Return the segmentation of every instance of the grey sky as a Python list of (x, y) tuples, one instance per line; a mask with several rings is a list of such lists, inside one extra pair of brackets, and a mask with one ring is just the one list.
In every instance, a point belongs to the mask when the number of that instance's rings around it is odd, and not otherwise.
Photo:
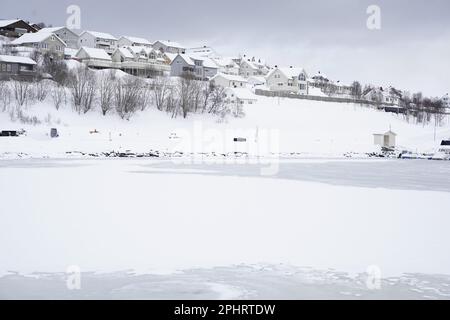
[[(109, 32), (117, 36), (132, 35), (145, 37), (150, 40), (169, 39), (191, 46), (208, 44), (216, 48), (221, 54), (234, 55), (241, 53), (265, 58), (270, 64), (303, 66), (310, 74), (320, 70), (334, 80), (349, 82), (353, 80), (383, 85), (393, 85), (412, 91), (420, 90), (429, 95), (442, 95), (450, 91), (450, 0), (387, 0), (383, 1), (367, 0), (275, 0), (267, 1), (245, 0), (186, 0), (156, 1), (130, 0), (126, 1), (84, 0), (55, 1), (51, 0), (2, 0), (1, 18), (22, 18), (35, 22), (41, 21), (56, 26), (65, 24), (67, 6), (73, 3), (81, 7), (82, 29)], [(373, 3), (381, 7), (382, 21), (381, 30), (373, 31), (366, 28), (366, 8)]]

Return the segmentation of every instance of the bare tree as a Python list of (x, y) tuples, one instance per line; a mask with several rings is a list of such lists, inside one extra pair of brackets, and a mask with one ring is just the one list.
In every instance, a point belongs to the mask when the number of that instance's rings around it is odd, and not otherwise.
[(34, 82), (34, 97), (40, 102), (44, 101), (46, 98), (48, 94), (50, 86), (49, 82), (46, 80), (40, 80), (42, 81), (38, 81)]
[(210, 104), (209, 108), (208, 113), (215, 114), (223, 113), (223, 110), (226, 109), (225, 106), (226, 105), (225, 100), (225, 90), (223, 87), (217, 86), (219, 87), (214, 87), (213, 91), (211, 93)]
[(193, 110), (193, 105), (194, 107), (196, 96), (196, 90), (199, 88), (195, 82), (195, 78), (190, 74), (184, 74), (180, 79), (177, 86), (177, 92), (179, 99), (179, 107), (182, 114), (183, 118), (187, 118), (189, 112)]
[(71, 72), (69, 79), (69, 87), (71, 92), (73, 104), (74, 109), (79, 113), (87, 113), (92, 107), (94, 102), (96, 91), (96, 78), (94, 73), (85, 66), (80, 66)]
[(356, 99), (360, 99), (362, 95), (362, 88), (361, 84), (357, 81), (352, 82), (351, 91), (352, 96)]
[(104, 116), (113, 108), (114, 104), (114, 94), (116, 78), (115, 75), (115, 71), (111, 70), (111, 71), (102, 74), (99, 80), (99, 102), (102, 112)]
[(27, 103), (32, 97), (31, 83), (27, 81), (13, 80), (12, 85), (14, 93), (15, 100), (18, 107), (21, 107)]
[(51, 96), (54, 106), (58, 111), (62, 104), (66, 99), (66, 88), (63, 86), (59, 84), (57, 84), (51, 88)]
[(127, 76), (116, 81), (115, 92), (115, 104), (116, 110), (122, 119), (129, 119), (135, 111), (139, 108), (142, 90), (142, 80), (136, 77), (131, 76)]
[(168, 95), (172, 93), (171, 92), (168, 79), (167, 77), (158, 77), (154, 79), (152, 88), (153, 100), (158, 110), (162, 111), (167, 101)]
[(0, 81), (0, 102), (2, 106), (2, 112), (6, 112), (9, 108), (11, 101), (11, 90), (9, 86), (8, 82), (4, 81)]

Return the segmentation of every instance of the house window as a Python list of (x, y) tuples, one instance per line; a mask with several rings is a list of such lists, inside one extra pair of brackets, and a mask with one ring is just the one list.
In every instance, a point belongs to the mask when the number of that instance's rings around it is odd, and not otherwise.
[(6, 64), (1, 64), (1, 70), (2, 72), (6, 72)]
[(305, 75), (303, 74), (304, 73), (300, 74), (298, 79), (300, 80), (298, 81), (305, 81), (306, 79)]
[(10, 64), (7, 64), (6, 66), (6, 70), (7, 72), (11, 72), (12, 70), (12, 68)]

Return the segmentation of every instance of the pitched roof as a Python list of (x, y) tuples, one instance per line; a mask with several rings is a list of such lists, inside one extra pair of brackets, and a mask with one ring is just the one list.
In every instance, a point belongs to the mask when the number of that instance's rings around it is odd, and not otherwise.
[(99, 38), (111, 40), (118, 40), (114, 36), (108, 33), (99, 32), (93, 31), (86, 31), (81, 34), (88, 33), (92, 35), (97, 38)]
[(0, 61), (3, 62), (14, 63), (18, 63), (32, 65), (36, 65), (36, 62), (30, 58), (26, 57), (17, 56), (1, 55), (0, 56)]
[(51, 33), (43, 32), (42, 33), (38, 32), (36, 33), (27, 33), (23, 35), (19, 38), (11, 42), (12, 45), (19, 45), (33, 43), (39, 43), (44, 41), (50, 37), (53, 36), (56, 38), (65, 45), (66, 45), (64, 41), (58, 37), (58, 36)]
[(184, 49), (184, 47), (180, 44), (179, 43), (168, 40), (167, 41), (163, 40), (158, 40), (154, 43), (159, 42), (168, 47), (171, 47)]
[(90, 58), (95, 59), (111, 61), (111, 58), (105, 50), (96, 48), (81, 47), (77, 53), (76, 56), (78, 56), (81, 51), (84, 51)]
[(211, 58), (199, 55), (189, 54), (191, 55), (188, 55), (191, 59), (192, 60), (202, 61), (202, 64), (204, 67), (218, 69), (218, 66)]
[(257, 96), (247, 88), (228, 88), (225, 90), (229, 91), (233, 92), (233, 93), (238, 99), (245, 100), (257, 100)]
[(152, 45), (152, 43), (148, 40), (144, 38), (135, 37), (129, 36), (122, 36), (121, 38), (127, 39), (133, 43), (143, 44), (148, 45)]
[(0, 20), (0, 27), (5, 27), (17, 22), (21, 20), (20, 19), (16, 19), (14, 20)]
[(230, 81), (247, 82), (248, 82), (247, 79), (244, 78), (240, 76), (236, 75), (232, 75), (228, 74), (218, 73), (218, 74), (214, 76), (214, 77), (210, 79), (213, 80), (218, 77), (222, 77)]
[(177, 56), (172, 60), (172, 64), (174, 60), (179, 56), (189, 65), (195, 65), (194, 61), (187, 55), (185, 54), (177, 54)]
[(271, 71), (267, 76), (267, 78), (271, 76), (274, 72), (278, 70), (283, 73), (286, 77), (290, 78), (297, 77), (302, 73), (306, 73), (304, 69), (299, 67), (286, 67), (282, 68), (276, 68)]
[(134, 57), (132, 53), (129, 49), (125, 47), (122, 47), (117, 49), (125, 58), (130, 58), (130, 59), (134, 58)]

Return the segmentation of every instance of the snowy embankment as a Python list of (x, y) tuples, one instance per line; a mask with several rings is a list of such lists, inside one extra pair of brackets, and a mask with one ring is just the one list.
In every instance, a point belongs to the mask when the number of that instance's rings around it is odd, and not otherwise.
[[(122, 152), (129, 150), (135, 152), (147, 152), (154, 149), (163, 152), (181, 151), (187, 153), (200, 153), (204, 152), (229, 153), (241, 151), (257, 154), (255, 140), (257, 139), (260, 150), (259, 155), (293, 153), (317, 156), (341, 156), (345, 153), (352, 152), (363, 154), (377, 150), (373, 143), (373, 133), (385, 133), (390, 128), (398, 134), (397, 141), (399, 148), (422, 152), (433, 152), (441, 140), (450, 136), (450, 126), (448, 117), (444, 121), (443, 126), (437, 128), (436, 141), (433, 126), (405, 122), (403, 116), (383, 112), (358, 105), (259, 97), (258, 103), (251, 105), (245, 105), (245, 118), (230, 118), (224, 123), (219, 123), (216, 117), (208, 115), (189, 115), (188, 119), (177, 118), (173, 119), (167, 114), (152, 108), (136, 113), (129, 121), (121, 120), (115, 113), (103, 117), (99, 110), (93, 110), (85, 114), (79, 115), (66, 106), (57, 111), (49, 101), (24, 107), (24, 113), (30, 117), (35, 116), (42, 122), (38, 125), (26, 125), (19, 122), (12, 122), (7, 113), (0, 113), (0, 130), (26, 129), (28, 135), (15, 138), (0, 137), (0, 158), (15, 158), (19, 153), (24, 157), (67, 157), (66, 152), (80, 151), (85, 153)], [(60, 138), (52, 139), (48, 136), (51, 128), (58, 128)], [(247, 143), (233, 143), (233, 137), (247, 137)]]

